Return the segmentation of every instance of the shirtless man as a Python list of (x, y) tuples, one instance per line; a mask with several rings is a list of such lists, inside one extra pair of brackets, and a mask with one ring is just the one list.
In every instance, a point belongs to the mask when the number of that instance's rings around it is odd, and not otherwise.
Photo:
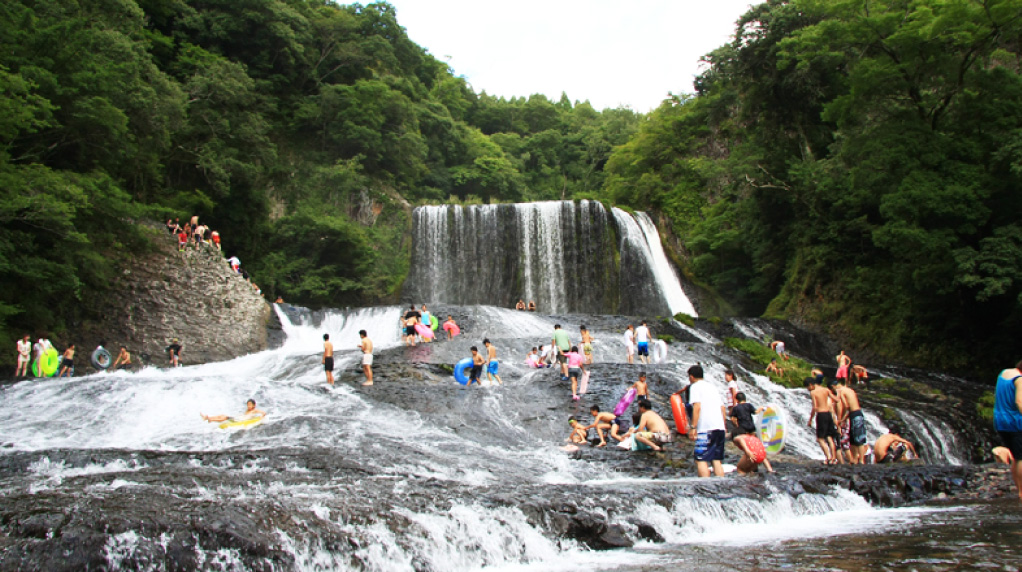
[(526, 309), (526, 305), (523, 299), (520, 299), (516, 304), (515, 309), (519, 311), (525, 311)]
[(808, 427), (813, 427), (814, 417), (816, 421), (816, 432), (817, 440), (826, 457), (826, 464), (835, 464), (839, 462), (837, 456), (836, 441), (840, 439), (833, 417), (830, 403), (835, 399), (826, 387), (818, 385), (815, 378), (805, 378), (804, 385), (809, 390), (813, 404), (813, 410), (808, 422)]
[(71, 377), (74, 369), (75, 344), (70, 344), (63, 354), (60, 371), (57, 377), (64, 377), (67, 373), (67, 377)]
[(850, 464), (865, 464), (865, 458), (867, 435), (865, 418), (855, 391), (848, 387), (843, 380), (839, 379), (835, 381), (835, 389), (838, 399), (842, 406), (842, 415), (841, 422), (848, 421), (850, 426), (849, 432), (850, 444)]
[(117, 357), (111, 367), (112, 372), (118, 369), (123, 369), (128, 368), (132, 365), (131, 358), (131, 354), (127, 351), (125, 346), (121, 346)]
[(535, 312), (536, 310), (536, 303), (532, 300), (531, 299), (528, 305), (528, 311)]
[(499, 385), (502, 385), (502, 381), (498, 373), (499, 367), (499, 363), (497, 359), (497, 350), (492, 344), (489, 339), (484, 339), (483, 343), (487, 350), (487, 370), (486, 370), (488, 381), (492, 382), (495, 377)]
[(484, 362), (484, 359), (476, 346), (471, 346), (470, 349), (472, 355), (473, 363), (468, 384), (466, 386), (470, 388), (473, 382), (481, 386), (481, 381), (480, 379)]
[(635, 342), (634, 329), (633, 325), (629, 324), (623, 335), (623, 341), (626, 348), (626, 353), (627, 363), (632, 364), (634, 363), (635, 347)]
[(17, 353), (18, 351), (17, 367), (15, 376), (27, 376), (28, 367), (31, 362), (31, 357), (32, 345), (29, 334), (25, 334), (22, 340), (17, 341)]
[(638, 407), (641, 416), (638, 424), (635, 428), (635, 439), (639, 442), (651, 448), (655, 451), (662, 451), (662, 446), (671, 441), (671, 435), (670, 430), (666, 422), (656, 413), (652, 409), (649, 400), (639, 400)]
[(629, 389), (636, 389), (636, 399), (648, 399), (648, 385), (646, 380), (646, 376), (644, 373), (640, 373), (638, 381), (633, 384)]
[(256, 403), (253, 399), (249, 399), (246, 403), (246, 410), (243, 414), (236, 416), (220, 415), (212, 416), (208, 416), (200, 412), (202, 419), (209, 422), (242, 421), (266, 416), (266, 412), (256, 408)]
[(610, 431), (615, 421), (615, 415), (611, 412), (600, 412), (599, 407), (594, 404), (590, 410), (594, 418), (593, 423), (585, 427), (587, 431), (592, 428), (596, 428), (600, 441), (598, 447), (602, 447), (606, 446), (606, 441), (604, 435), (604, 430)]
[(324, 352), (321, 362), (324, 366), (327, 383), (332, 386), (334, 383), (333, 373), (334, 365), (334, 361), (333, 357), (334, 349), (332, 344), (329, 340), (329, 334), (323, 334), (324, 346)]
[(373, 358), (373, 342), (368, 338), (366, 330), (360, 330), (359, 333), (361, 340), (358, 346), (363, 353), (362, 360), (362, 368), (367, 380), (361, 384), (364, 386), (369, 386), (373, 385), (373, 374), (372, 370)]
[(836, 358), (838, 369), (835, 375), (835, 379), (847, 379), (849, 375), (849, 367), (851, 363), (851, 358), (842, 350)]
[(877, 463), (890, 463), (903, 460), (905, 454), (908, 450), (918, 459), (918, 455), (912, 443), (892, 431), (878, 438), (874, 445), (874, 457)]
[(585, 325), (580, 326), (580, 332), (583, 352), (585, 356), (585, 363), (590, 366), (593, 362), (593, 348), (592, 344), (594, 340), (592, 336), (589, 332)]

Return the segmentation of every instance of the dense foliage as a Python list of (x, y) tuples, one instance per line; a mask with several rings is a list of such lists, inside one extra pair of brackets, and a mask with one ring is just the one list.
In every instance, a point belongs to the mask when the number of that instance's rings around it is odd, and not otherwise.
[(607, 195), (613, 200), (640, 207), (651, 204), (667, 213), (688, 252), (694, 274), (735, 302), (744, 313), (796, 317), (875, 350), (927, 365), (957, 368), (996, 367), (1018, 359), (1011, 333), (1022, 322), (1022, 282), (1014, 277), (1022, 257), (1022, 226), (1017, 221), (1022, 199), (1022, 0), (772, 0), (752, 8), (738, 23), (735, 40), (706, 56), (707, 70), (697, 79), (695, 95), (665, 102), (608, 164)]
[(407, 271), (409, 207), (421, 201), (504, 201), (593, 195), (602, 187), (602, 170), (613, 146), (624, 143), (636, 129), (640, 118), (629, 110), (595, 111), (588, 103), (552, 102), (542, 96), (508, 100), (475, 93), (465, 80), (411, 41), (399, 25), (393, 8), (385, 3), (343, 6), (322, 0), (11, 0), (0, 4), (0, 252), (0, 346), (22, 333), (71, 331), (133, 253), (145, 249), (147, 232), (135, 222), (197, 214), (221, 233), (227, 253), (236, 254), (265, 293), (298, 302), (335, 307), (394, 298)]

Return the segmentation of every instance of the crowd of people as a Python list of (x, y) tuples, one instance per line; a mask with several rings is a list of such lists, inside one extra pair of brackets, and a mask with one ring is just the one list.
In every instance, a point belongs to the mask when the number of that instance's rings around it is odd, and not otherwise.
[[(76, 365), (75, 358), (77, 350), (75, 344), (68, 344), (64, 351), (59, 353), (59, 357), (51, 373), (47, 371), (55, 358), (47, 357), (53, 352), (58, 352), (52, 342), (47, 337), (41, 337), (33, 344), (30, 335), (25, 334), (16, 344), (17, 362), (14, 378), (35, 377), (74, 377)], [(106, 342), (101, 342), (93, 351), (90, 361), (95, 369), (114, 371), (122, 370), (135, 371), (143, 365), (133, 359), (132, 353), (122, 344), (114, 358), (104, 346)], [(180, 367), (180, 355), (182, 348), (179, 339), (174, 338), (165, 349), (170, 367)], [(144, 362), (149, 358), (143, 353)]]

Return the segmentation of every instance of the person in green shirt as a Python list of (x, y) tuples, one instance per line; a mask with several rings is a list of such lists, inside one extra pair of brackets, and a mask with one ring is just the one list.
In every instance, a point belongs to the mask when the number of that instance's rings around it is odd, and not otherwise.
[(560, 365), (562, 376), (562, 380), (568, 380), (568, 368), (566, 355), (570, 350), (571, 346), (571, 342), (567, 332), (562, 329), (560, 324), (555, 325), (552, 343), (556, 348), (557, 352), (556, 357), (557, 361)]

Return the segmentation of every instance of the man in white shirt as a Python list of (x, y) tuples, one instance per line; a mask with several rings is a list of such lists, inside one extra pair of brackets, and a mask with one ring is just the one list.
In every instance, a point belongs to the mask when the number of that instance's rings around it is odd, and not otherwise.
[(635, 339), (637, 343), (637, 351), (640, 361), (644, 364), (649, 364), (649, 349), (650, 333), (646, 321), (642, 321), (640, 326), (635, 331)]
[(626, 351), (627, 363), (632, 364), (634, 363), (635, 346), (635, 333), (634, 328), (630, 323), (625, 331), (623, 339), (626, 347)]
[(716, 390), (710, 383), (703, 380), (703, 367), (696, 365), (689, 368), (689, 400), (692, 405), (691, 427), (689, 437), (696, 440), (695, 455), (697, 466), (698, 477), (710, 477), (708, 462), (712, 463), (714, 475), (720, 477), (724, 476), (722, 462), (724, 456), (726, 411)]

